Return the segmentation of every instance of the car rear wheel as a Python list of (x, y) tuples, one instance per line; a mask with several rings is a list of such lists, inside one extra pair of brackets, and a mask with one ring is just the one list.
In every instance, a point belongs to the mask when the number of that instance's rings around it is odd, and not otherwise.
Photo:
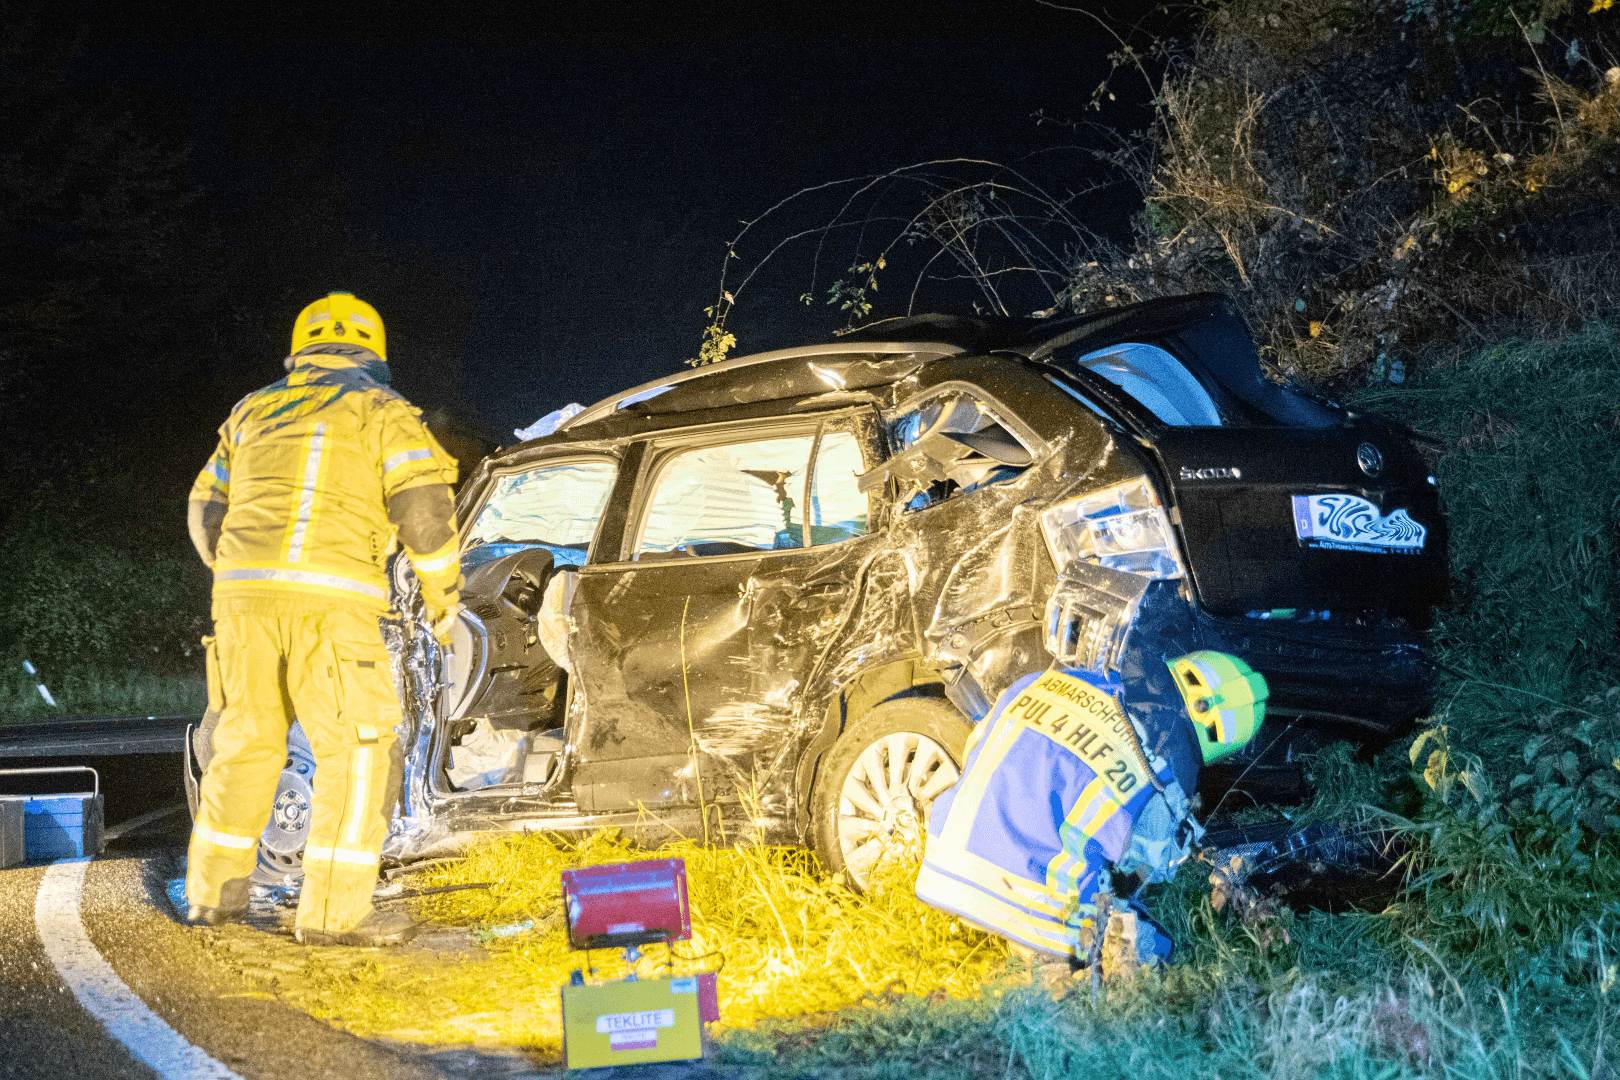
[(843, 871), (851, 885), (865, 889), (877, 869), (891, 859), (913, 860), (921, 856), (930, 811), (935, 799), (959, 779), (970, 723), (950, 704), (933, 698), (909, 697), (884, 702), (849, 726), (822, 763), (812, 801), (814, 840), (823, 860), (833, 871)]
[(288, 733), (286, 763), (279, 779), (269, 822), (258, 844), (258, 861), (253, 876), (255, 882), (269, 885), (290, 886), (301, 881), (303, 874), (302, 858), (310, 824), (315, 766), (312, 750), (299, 724), (295, 722)]

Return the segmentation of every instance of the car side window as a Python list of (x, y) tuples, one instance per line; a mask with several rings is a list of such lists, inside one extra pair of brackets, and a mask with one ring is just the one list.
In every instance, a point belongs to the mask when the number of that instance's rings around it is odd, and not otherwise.
[(862, 458), (855, 438), (847, 432), (824, 433), (818, 449), (813, 435), (700, 447), (679, 451), (667, 459), (657, 473), (635, 556), (638, 561), (797, 549), (804, 546), (806, 478), (814, 448), (817, 462), (809, 491), (810, 545), (833, 543), (865, 534), (867, 527), (867, 498), (856, 486)]
[(900, 501), (905, 510), (914, 511), (1018, 477), (1034, 460), (1026, 445), (983, 404), (968, 393), (954, 392), (929, 400), (892, 418), (887, 427), (894, 454), (888, 462), (861, 480), (863, 488), (869, 488), (882, 476), (891, 476), (900, 482)]
[(859, 487), (859, 479), (864, 469), (863, 458), (855, 436), (847, 431), (825, 433), (817, 449), (812, 478), (809, 515), (812, 545), (834, 543), (865, 535), (869, 526), (869, 498)]
[(1076, 366), (1092, 371), (1118, 386), (1165, 424), (1172, 426), (1221, 426), (1219, 411), (1208, 391), (1172, 354), (1158, 347), (1140, 343), (1125, 343), (1089, 353), (1078, 358)]
[(616, 463), (604, 460), (548, 465), (498, 477), (491, 492), (467, 533), (467, 545), (542, 545), (552, 550), (558, 563), (582, 565), (614, 484), (617, 471)]

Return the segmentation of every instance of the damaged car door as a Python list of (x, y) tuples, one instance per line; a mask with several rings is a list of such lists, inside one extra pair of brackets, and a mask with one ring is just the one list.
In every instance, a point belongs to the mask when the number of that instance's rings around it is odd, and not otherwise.
[(792, 766), (807, 735), (803, 689), (849, 604), (871, 522), (872, 500), (856, 479), (878, 457), (875, 415), (870, 410), (701, 429), (649, 440), (639, 492), (624, 534), (618, 561), (583, 567), (572, 609), (577, 630), (570, 650), (580, 679), (575, 691), (584, 714), (575, 739), (574, 795), (582, 811), (608, 812), (645, 806), (687, 827), (701, 811), (700, 831), (715, 820), (706, 807), (718, 807), (722, 818), (789, 826)]
[(895, 497), (912, 564), (912, 608), (924, 655), (940, 670), (946, 695), (968, 718), (982, 717), (1004, 686), (1045, 660), (1040, 635), (1044, 600), (1052, 585), (1049, 563), (1040, 556), (1041, 534), (1033, 500), (1042, 475), (1021, 483), (1044, 443), (1008, 409), (996, 409), (975, 386), (948, 383), (900, 406), (886, 427), (895, 456), (862, 480), (869, 487), (886, 480)]
[(546, 589), (560, 569), (583, 565), (619, 471), (612, 457), (575, 455), (498, 473), (463, 536), (464, 608), (445, 667), (445, 709), (448, 745), (444, 778), (455, 792), (522, 783), (546, 783), (561, 762), (567, 683), (566, 659), (550, 656), (537, 618)]

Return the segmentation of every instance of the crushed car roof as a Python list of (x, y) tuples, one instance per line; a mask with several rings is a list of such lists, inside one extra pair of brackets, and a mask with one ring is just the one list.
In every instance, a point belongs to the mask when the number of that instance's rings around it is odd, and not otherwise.
[(860, 389), (892, 381), (921, 362), (962, 353), (962, 347), (933, 341), (890, 341), (867, 343), (845, 341), (759, 353), (691, 369), (645, 383), (594, 404), (563, 425), (559, 430), (573, 430), (606, 418), (623, 409), (646, 415), (743, 404), (821, 393)]
[(921, 363), (965, 353), (1008, 353), (1036, 361), (1067, 345), (1081, 342), (1100, 348), (1123, 341), (1162, 336), (1186, 325), (1215, 318), (1238, 318), (1234, 304), (1222, 293), (1203, 294), (1152, 300), (1121, 308), (1053, 319), (974, 317), (934, 314), (887, 320), (850, 332), (834, 342), (758, 353), (683, 371), (633, 387), (594, 404), (560, 427), (559, 431), (578, 430), (623, 410), (647, 416), (867, 388), (896, 380)]

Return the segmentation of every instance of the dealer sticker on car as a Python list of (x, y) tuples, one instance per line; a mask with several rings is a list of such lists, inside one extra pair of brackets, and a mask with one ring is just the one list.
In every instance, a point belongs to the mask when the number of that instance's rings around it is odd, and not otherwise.
[(1323, 494), (1292, 497), (1296, 534), (1302, 546), (1383, 554), (1417, 554), (1423, 551), (1427, 533), (1425, 526), (1411, 519), (1406, 510), (1397, 508), (1385, 516), (1367, 499), (1347, 494)]

